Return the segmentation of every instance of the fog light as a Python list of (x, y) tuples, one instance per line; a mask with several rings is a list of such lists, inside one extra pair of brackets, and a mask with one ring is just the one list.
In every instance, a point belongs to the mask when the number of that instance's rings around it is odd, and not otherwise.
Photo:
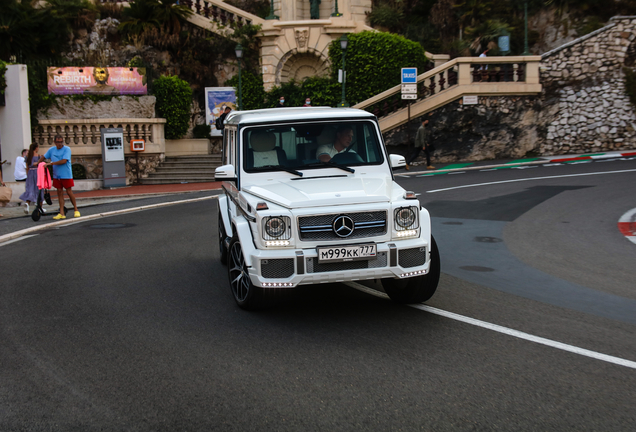
[(427, 272), (427, 270), (418, 270), (420, 271), (416, 271), (404, 273), (400, 274), (400, 278), (404, 278), (411, 277), (419, 275), (426, 274)]
[(282, 240), (278, 241), (266, 241), (265, 244), (267, 247), (276, 246), (289, 246), (290, 242), (286, 240)]
[(294, 287), (294, 284), (290, 282), (281, 283), (275, 282), (277, 283), (271, 282), (264, 282), (263, 284), (262, 282), (262, 287)]
[(403, 231), (398, 231), (397, 233), (397, 237), (401, 238), (405, 237), (409, 237), (416, 236), (417, 234), (417, 230), (407, 230)]

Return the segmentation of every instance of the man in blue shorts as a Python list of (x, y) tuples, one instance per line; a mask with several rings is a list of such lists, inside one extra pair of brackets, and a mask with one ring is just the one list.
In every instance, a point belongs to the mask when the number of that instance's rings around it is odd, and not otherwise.
[(55, 147), (51, 147), (38, 161), (39, 163), (46, 159), (52, 160), (46, 166), (52, 165), (53, 169), (53, 179), (52, 184), (57, 190), (60, 212), (57, 216), (52, 218), (56, 220), (66, 219), (64, 204), (64, 189), (65, 189), (74, 207), (74, 217), (80, 217), (80, 215), (72, 189), (74, 185), (71, 164), (71, 151), (70, 147), (64, 145), (64, 138), (60, 135), (56, 135), (54, 139)]

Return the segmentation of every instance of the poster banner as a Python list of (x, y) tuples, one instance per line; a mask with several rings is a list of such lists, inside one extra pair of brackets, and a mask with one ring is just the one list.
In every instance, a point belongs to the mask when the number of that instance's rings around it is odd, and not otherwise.
[(147, 81), (146, 68), (110, 67), (49, 67), (47, 70), (48, 94), (67, 95), (77, 94), (110, 95), (147, 95)]
[(211, 136), (221, 136), (222, 132), (216, 128), (215, 122), (224, 111), (226, 106), (234, 110), (236, 109), (236, 98), (235, 89), (232, 87), (205, 87), (206, 99), (206, 121), (211, 127)]

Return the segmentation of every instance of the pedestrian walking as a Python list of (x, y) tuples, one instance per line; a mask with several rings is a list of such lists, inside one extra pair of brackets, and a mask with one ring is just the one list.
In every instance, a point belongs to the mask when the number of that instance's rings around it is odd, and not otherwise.
[(21, 182), (22, 181), (26, 181), (27, 177), (25, 158), (27, 151), (25, 148), (21, 153), (21, 155), (16, 158), (15, 164), (14, 175), (15, 181)]
[(28, 151), (26, 158), (26, 164), (28, 168), (25, 188), (25, 192), (18, 198), (21, 200), (26, 202), (25, 214), (29, 214), (30, 210), (30, 204), (33, 202), (36, 206), (41, 195), (41, 192), (37, 185), (37, 171), (39, 156), (39, 147), (37, 143), (32, 143)]
[(224, 128), (224, 123), (225, 119), (230, 112), (231, 112), (231, 108), (227, 106), (226, 106), (224, 111), (217, 120), (216, 128), (222, 132), (223, 132)]
[(413, 152), (411, 156), (408, 160), (406, 164), (406, 170), (410, 170), (410, 166), (415, 159), (419, 156), (422, 150), (424, 150), (426, 157), (427, 169), (435, 169), (435, 167), (431, 165), (430, 153), (434, 150), (433, 144), (429, 142), (428, 135), (427, 126), (430, 120), (423, 118), (422, 119), (421, 125), (418, 129), (416, 134)]
[(64, 206), (64, 191), (65, 189), (74, 208), (74, 217), (81, 217), (80, 213), (76, 204), (76, 200), (73, 193), (72, 188), (74, 184), (71, 165), (71, 151), (70, 147), (64, 145), (64, 141), (62, 135), (55, 135), (54, 140), (55, 146), (50, 148), (44, 155), (39, 157), (38, 164), (46, 159), (52, 161), (45, 166), (52, 166), (53, 170), (53, 185), (57, 190), (58, 200), (60, 208), (60, 213), (56, 216), (52, 218), (55, 220), (60, 220), (66, 218)]

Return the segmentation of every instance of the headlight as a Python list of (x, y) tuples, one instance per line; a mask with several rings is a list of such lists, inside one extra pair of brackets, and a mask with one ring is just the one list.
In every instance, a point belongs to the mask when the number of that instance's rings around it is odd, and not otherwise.
[(395, 214), (396, 230), (403, 230), (417, 228), (417, 216), (415, 211), (413, 207), (404, 207), (396, 210)]
[(289, 239), (291, 231), (290, 228), (290, 218), (285, 216), (274, 216), (272, 217), (267, 217), (263, 219), (263, 226), (264, 230), (263, 235), (264, 240), (276, 240)]

